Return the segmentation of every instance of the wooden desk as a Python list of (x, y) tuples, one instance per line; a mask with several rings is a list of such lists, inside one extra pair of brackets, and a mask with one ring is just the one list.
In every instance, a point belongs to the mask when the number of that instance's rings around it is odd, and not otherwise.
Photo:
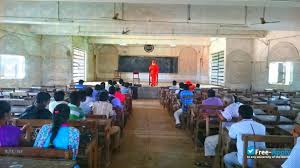
[(266, 115), (266, 113), (261, 109), (253, 109), (253, 113), (256, 115)]
[(278, 128), (280, 133), (283, 133), (285, 135), (291, 135), (291, 133), (292, 129), (296, 126), (294, 125), (277, 125), (276, 128)]
[(254, 120), (255, 120), (263, 124), (271, 125), (282, 124), (292, 124), (293, 122), (293, 121), (283, 116), (269, 115), (256, 115), (255, 117), (254, 115)]
[(68, 168), (72, 168), (76, 163), (76, 161), (68, 160), (59, 160), (41, 159), (28, 158), (14, 157), (0, 157), (0, 168), (63, 168), (61, 167)]

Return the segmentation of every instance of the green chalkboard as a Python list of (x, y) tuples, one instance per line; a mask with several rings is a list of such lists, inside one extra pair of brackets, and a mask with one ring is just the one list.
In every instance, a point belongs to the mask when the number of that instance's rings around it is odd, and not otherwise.
[(178, 57), (159, 57), (131, 56), (119, 56), (119, 60), (118, 69), (119, 72), (131, 72), (135, 71), (142, 72), (148, 72), (148, 68), (151, 63), (152, 59), (156, 59), (158, 64), (160, 68), (160, 73), (178, 73)]

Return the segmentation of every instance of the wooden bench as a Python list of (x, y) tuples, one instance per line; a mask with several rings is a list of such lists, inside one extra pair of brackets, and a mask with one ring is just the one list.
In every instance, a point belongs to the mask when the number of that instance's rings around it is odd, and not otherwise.
[[(86, 144), (85, 144), (82, 138), (80, 141), (79, 150), (77, 158), (78, 162), (86, 167), (92, 168), (96, 168), (98, 166), (97, 162), (98, 158), (98, 130), (97, 123), (94, 121), (69, 121), (68, 123), (72, 126), (77, 128), (80, 132), (81, 136), (85, 134), (89, 136), (90, 134), (91, 138)], [(28, 133), (34, 142), (36, 136), (37, 136), (38, 132), (36, 128), (41, 128), (44, 124), (49, 124), (53, 121), (49, 120), (31, 120), (15, 119), (13, 122), (14, 126), (21, 127), (26, 124), (30, 124), (30, 126), (35, 129), (27, 130), (32, 132)]]
[[(244, 143), (243, 156), (243, 163), (242, 167), (245, 168), (247, 167), (247, 150), (248, 142), (251, 141), (258, 142), (262, 142), (276, 144), (282, 144), (285, 146), (290, 145), (291, 149), (297, 140), (292, 136), (271, 135), (250, 135), (244, 134), (246, 135), (242, 135), (242, 139)], [(286, 160), (284, 159), (254, 159), (254, 167), (260, 167), (277, 168), (281, 166), (281, 164)]]

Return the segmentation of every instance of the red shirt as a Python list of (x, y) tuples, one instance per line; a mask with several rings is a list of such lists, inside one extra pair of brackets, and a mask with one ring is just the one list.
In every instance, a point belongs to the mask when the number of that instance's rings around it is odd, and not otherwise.
[(116, 94), (114, 96), (117, 98), (123, 103), (125, 102), (125, 95), (118, 91), (114, 93)]
[(152, 64), (149, 66), (149, 70), (150, 74), (157, 74), (159, 71), (159, 66), (156, 64)]

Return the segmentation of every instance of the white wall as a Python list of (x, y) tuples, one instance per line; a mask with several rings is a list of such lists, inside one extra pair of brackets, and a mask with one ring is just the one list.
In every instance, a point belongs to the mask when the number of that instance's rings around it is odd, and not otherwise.
[[(254, 88), (260, 90), (267, 88), (275, 88), (289, 90), (300, 90), (300, 58), (299, 54), (300, 44), (300, 32), (276, 32), (270, 32), (265, 38), (261, 39), (256, 39), (254, 42), (254, 52), (253, 59), (254, 63), (253, 74), (253, 78)], [(293, 77), (294, 77), (292, 85), (288, 86), (284, 85), (274, 85), (268, 84), (268, 64), (273, 61), (289, 61), (293, 62), (294, 66), (294, 72)], [(269, 54), (267, 53), (269, 48)]]

